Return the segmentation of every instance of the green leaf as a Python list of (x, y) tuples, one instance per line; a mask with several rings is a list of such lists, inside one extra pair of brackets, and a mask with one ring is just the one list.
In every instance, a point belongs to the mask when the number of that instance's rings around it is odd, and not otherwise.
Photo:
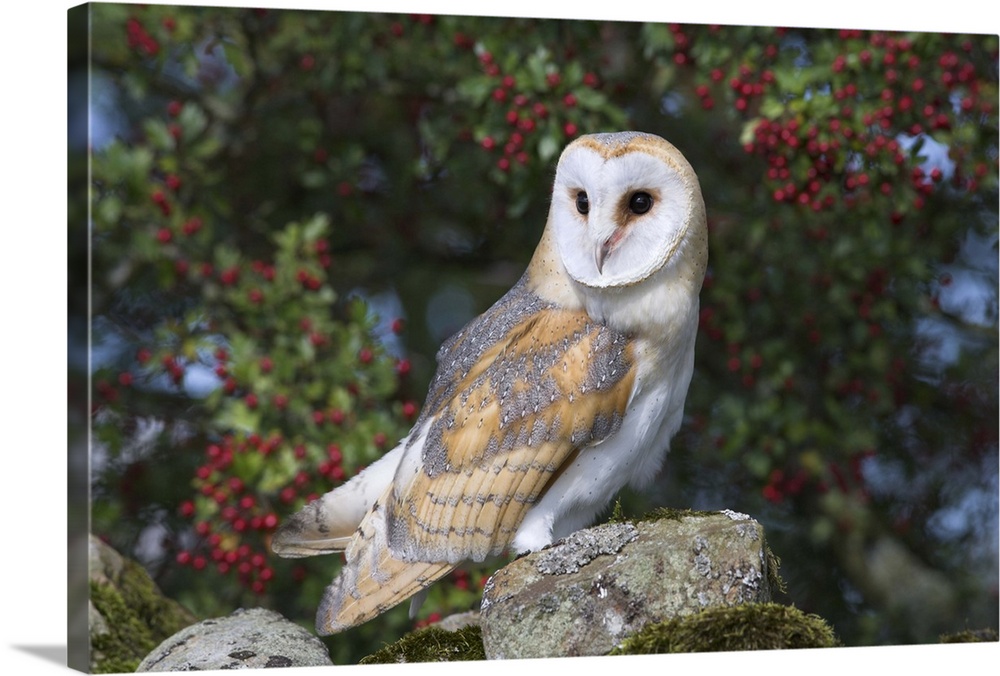
[(250, 433), (258, 432), (260, 424), (260, 413), (252, 410), (241, 400), (228, 400), (224, 404), (222, 409), (215, 419), (217, 425), (221, 428)]
[(174, 138), (170, 133), (165, 122), (158, 119), (147, 119), (144, 123), (143, 128), (146, 135), (153, 147), (162, 151), (173, 150), (175, 145)]

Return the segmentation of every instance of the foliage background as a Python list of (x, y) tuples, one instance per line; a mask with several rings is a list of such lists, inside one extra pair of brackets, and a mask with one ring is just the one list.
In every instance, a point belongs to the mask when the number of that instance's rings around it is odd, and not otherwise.
[[(274, 520), (374, 458), (403, 434), (429, 378), (437, 343), (500, 295), (519, 276), (542, 227), (554, 158), (569, 137), (591, 129), (642, 127), (675, 141), (700, 173), (712, 224), (712, 261), (686, 427), (675, 442), (657, 495), (624, 497), (627, 512), (658, 504), (748, 511), (766, 524), (790, 587), (786, 601), (826, 617), (849, 645), (934, 641), (941, 632), (996, 624), (996, 130), (997, 41), (992, 37), (489, 19), (95, 5), (93, 118), (109, 123), (119, 141), (94, 143), (93, 257), (95, 532), (144, 561), (164, 588), (202, 615), (221, 614), (241, 604), (269, 605), (310, 626), (312, 609), (336, 562), (293, 565), (266, 557), (266, 539)], [(354, 661), (410, 625), (402, 609), (329, 644), (336, 660)], [(483, 570), (472, 570), (438, 586), (423, 615), (470, 606)], [(349, 299), (363, 298), (379, 317)]]

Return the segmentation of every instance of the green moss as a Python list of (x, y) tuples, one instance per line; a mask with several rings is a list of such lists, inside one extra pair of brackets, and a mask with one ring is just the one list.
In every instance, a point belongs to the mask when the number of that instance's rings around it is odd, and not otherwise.
[(397, 641), (362, 659), (359, 664), (379, 664), (483, 660), (486, 658), (482, 642), (482, 634), (479, 626), (468, 626), (452, 632), (432, 626), (406, 635)]
[(613, 650), (610, 654), (649, 654), (691, 652), (760, 650), (777, 649), (834, 647), (840, 644), (828, 623), (816, 616), (804, 614), (794, 607), (771, 603), (709, 608), (699, 613), (671, 619), (660, 623), (648, 625)]
[(144, 657), (164, 640), (181, 629), (195, 622), (195, 618), (177, 603), (163, 597), (152, 580), (141, 566), (134, 562), (126, 562), (117, 588), (109, 584), (90, 581), (91, 600), (109, 628), (107, 633), (92, 635), (93, 673), (114, 673), (133, 672)]
[(773, 553), (769, 546), (765, 543), (765, 554), (767, 562), (767, 577), (770, 588), (773, 594), (774, 592), (787, 593), (787, 588), (784, 581), (781, 577), (779, 571), (781, 562), (779, 557)]
[(996, 630), (991, 628), (986, 628), (977, 630), (967, 630), (943, 635), (939, 638), (941, 643), (961, 643), (984, 642), (996, 642), (1000, 639)]

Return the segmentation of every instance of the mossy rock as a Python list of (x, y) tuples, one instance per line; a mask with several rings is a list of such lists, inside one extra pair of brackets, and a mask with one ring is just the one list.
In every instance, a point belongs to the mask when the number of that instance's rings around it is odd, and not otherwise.
[(133, 672), (147, 653), (177, 631), (196, 622), (196, 618), (179, 604), (163, 596), (144, 568), (140, 564), (122, 557), (112, 549), (95, 538), (91, 538), (91, 568), (90, 593), (91, 615), (91, 673), (116, 673)]
[(449, 631), (433, 626), (406, 635), (397, 641), (362, 659), (359, 664), (384, 664), (486, 660), (482, 640), (482, 634), (479, 626), (467, 626), (455, 631)]
[(762, 526), (747, 515), (725, 510), (721, 512), (693, 512), (685, 510), (634, 521), (618, 521), (578, 531), (548, 547), (515, 560), (491, 576), (484, 590), (480, 621), (488, 659), (538, 658), (603, 655), (646, 626), (676, 617), (698, 613), (708, 607), (767, 603), (772, 601), (772, 568), (778, 563), (767, 547)]
[(840, 644), (831, 627), (818, 616), (806, 614), (794, 607), (773, 603), (761, 603), (727, 607), (712, 607), (695, 614), (682, 616), (647, 626), (624, 641), (608, 654), (614, 655), (759, 650), (836, 647)]
[(967, 630), (943, 635), (939, 638), (941, 643), (965, 643), (988, 642), (996, 642), (1000, 639), (996, 630), (991, 628), (986, 628), (977, 630)]

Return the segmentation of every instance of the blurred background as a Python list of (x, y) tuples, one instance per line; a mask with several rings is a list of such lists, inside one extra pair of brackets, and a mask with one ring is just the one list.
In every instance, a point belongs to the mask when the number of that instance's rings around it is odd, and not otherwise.
[[(142, 563), (164, 591), (203, 618), (245, 606), (271, 607), (310, 628), (323, 588), (337, 572), (338, 559), (286, 561), (272, 556), (266, 543), (278, 522), (392, 448), (417, 416), (440, 342), (493, 303), (522, 273), (544, 226), (554, 165), (563, 146), (582, 133), (635, 128), (664, 136), (681, 149), (699, 174), (710, 220), (710, 257), (686, 421), (651, 492), (620, 496), (624, 514), (638, 516), (655, 506), (746, 511), (764, 524), (787, 588), (777, 599), (826, 618), (846, 645), (924, 644), (961, 629), (996, 628), (998, 607), (997, 36), (873, 31), (137, 5), (90, 5), (90, 44), (70, 45), (70, 94), (89, 97), (88, 114), (70, 120), (71, 178), (91, 193), (71, 206), (70, 270), (92, 270), (91, 287), (70, 288), (70, 334), (93, 347), (70, 352), (71, 396), (93, 399), (75, 429), (90, 429), (91, 532)], [(435, 587), (415, 623), (402, 607), (328, 642), (334, 662), (354, 662), (414, 627), (475, 606), (484, 580), (503, 560), (461, 569)]]

